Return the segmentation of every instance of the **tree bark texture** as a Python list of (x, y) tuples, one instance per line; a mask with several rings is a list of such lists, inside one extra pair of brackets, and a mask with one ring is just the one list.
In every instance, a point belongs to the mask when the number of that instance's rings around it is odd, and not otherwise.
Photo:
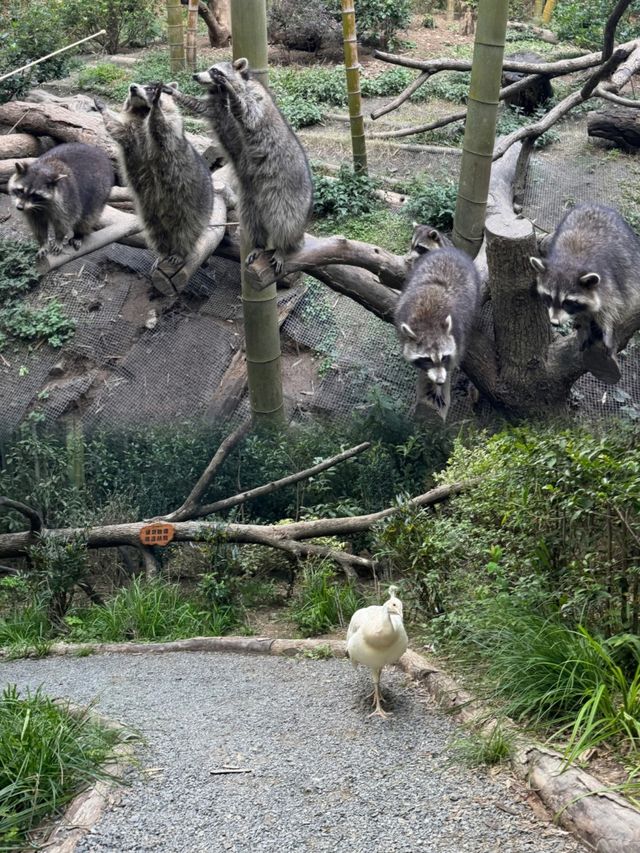
[(640, 146), (640, 116), (637, 109), (611, 106), (601, 110), (589, 113), (587, 121), (587, 132), (589, 136), (606, 139), (613, 142), (620, 148), (626, 151), (636, 151)]

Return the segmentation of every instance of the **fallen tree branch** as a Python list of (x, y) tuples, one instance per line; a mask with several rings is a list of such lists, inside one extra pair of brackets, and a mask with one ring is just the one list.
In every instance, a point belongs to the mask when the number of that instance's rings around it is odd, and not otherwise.
[[(332, 265), (342, 265), (353, 266), (373, 272), (383, 285), (401, 290), (407, 274), (407, 266), (403, 259), (382, 248), (366, 243), (349, 239), (339, 235), (323, 238), (316, 238), (306, 233), (303, 247), (287, 257), (285, 265), (285, 274), (302, 271), (311, 273), (314, 268)], [(262, 254), (248, 269), (256, 275), (263, 288), (277, 280), (266, 254)]]
[[(403, 509), (405, 504), (366, 515), (329, 518), (276, 525), (241, 524), (220, 522), (188, 521), (175, 523), (174, 541), (178, 542), (210, 540), (212, 536), (220, 535), (224, 541), (245, 544), (267, 545), (271, 547), (282, 548), (282, 542), (303, 540), (327, 536), (344, 536), (369, 530), (372, 526)], [(80, 535), (89, 549), (130, 545), (138, 547), (140, 543), (140, 532), (147, 522), (136, 522), (85, 528), (43, 529), (42, 534), (66, 541)], [(423, 507), (435, 505), (471, 487), (477, 481), (465, 481), (436, 487), (425, 493), (409, 500), (406, 505)], [(23, 556), (33, 541), (30, 532), (0, 534), (0, 557)]]
[(8, 509), (18, 512), (29, 520), (31, 533), (39, 533), (43, 528), (43, 521), (41, 515), (34, 509), (23, 503), (4, 496), (0, 496), (0, 508), (4, 507)]
[(185, 520), (189, 518), (196, 518), (224, 511), (258, 497), (272, 493), (282, 488), (312, 477), (334, 466), (363, 452), (371, 446), (369, 442), (365, 442), (357, 446), (353, 447), (319, 463), (312, 467), (277, 480), (207, 505), (192, 504), (189, 516), (182, 513), (178, 519), (174, 514), (165, 518), (168, 520)]

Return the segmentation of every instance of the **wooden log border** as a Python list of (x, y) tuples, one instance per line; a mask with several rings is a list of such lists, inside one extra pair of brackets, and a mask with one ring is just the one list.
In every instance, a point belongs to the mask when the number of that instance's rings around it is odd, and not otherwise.
[[(629, 853), (640, 848), (640, 812), (630, 802), (593, 776), (574, 766), (566, 767), (561, 755), (520, 735), (515, 724), (508, 720), (503, 724), (517, 734), (517, 748), (510, 767), (537, 795), (554, 816), (554, 820), (598, 853)], [(128, 654), (155, 654), (171, 652), (220, 652), (294, 657), (307, 651), (329, 649), (333, 657), (345, 657), (347, 644), (342, 640), (322, 639), (275, 639), (264, 637), (230, 637), (200, 637), (161, 643), (55, 643), (49, 649), (48, 654), (77, 656), (95, 653)], [(441, 707), (449, 711), (460, 722), (493, 727), (495, 720), (490, 709), (466, 691), (450, 676), (427, 657), (408, 649), (399, 662), (400, 668), (414, 680), (420, 683)], [(63, 840), (48, 843), (42, 848), (49, 853), (72, 853), (80, 839), (99, 819), (105, 807), (116, 796), (102, 780), (75, 799), (54, 831), (66, 835)], [(122, 744), (115, 749), (118, 768), (131, 754), (128, 744)], [(75, 827), (73, 836), (60, 826)], [(0, 650), (0, 658), (9, 656)]]

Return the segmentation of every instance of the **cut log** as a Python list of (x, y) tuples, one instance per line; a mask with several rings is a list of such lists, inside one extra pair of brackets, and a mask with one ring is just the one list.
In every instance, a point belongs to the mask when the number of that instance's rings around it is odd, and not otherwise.
[(5, 133), (0, 136), (0, 158), (4, 159), (11, 158), (21, 159), (37, 157), (53, 146), (53, 140), (47, 146), (47, 140), (51, 137), (38, 137), (25, 133), (15, 132), (17, 133)]
[(634, 151), (640, 148), (640, 115), (637, 109), (612, 106), (600, 111), (589, 112), (587, 122), (587, 132), (589, 136), (610, 140), (618, 147), (626, 151)]

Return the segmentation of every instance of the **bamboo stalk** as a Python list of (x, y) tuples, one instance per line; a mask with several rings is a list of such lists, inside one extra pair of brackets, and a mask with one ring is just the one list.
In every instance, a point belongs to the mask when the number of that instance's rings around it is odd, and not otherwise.
[(106, 33), (106, 30), (103, 29), (90, 36), (84, 38), (57, 50), (27, 64), (5, 74), (0, 77), (0, 82), (47, 60), (63, 52), (65, 52), (79, 45)]
[(360, 83), (360, 65), (358, 60), (355, 9), (353, 0), (342, 0), (342, 16), (344, 52), (352, 149), (355, 172), (367, 174), (367, 166), (366, 145)]
[(199, 0), (188, 0), (187, 28), (186, 37), (186, 59), (187, 69), (196, 70), (197, 57), (196, 42), (199, 4)]
[[(241, 286), (244, 324), (248, 385), (251, 411), (254, 421), (270, 425), (281, 425), (284, 421), (284, 405), (282, 387), (280, 339), (275, 283), (259, 291), (259, 282), (245, 268), (244, 260), (253, 247), (248, 246), (241, 227)], [(266, 5), (265, 0), (231, 0), (231, 19), (233, 58), (247, 57), (254, 76), (266, 87), (268, 82)]]
[(479, 0), (477, 27), (474, 48), (462, 158), (454, 223), (453, 240), (455, 246), (473, 257), (478, 253), (483, 239), (483, 233), (492, 162), (508, 12), (508, 0)]
[(545, 24), (549, 24), (552, 18), (553, 14), (556, 4), (556, 0), (546, 0), (543, 11), (542, 16), (542, 20)]
[(177, 72), (183, 69), (185, 65), (184, 54), (182, 8), (179, 0), (166, 0), (167, 16), (167, 29), (170, 54), (170, 63), (172, 72)]

